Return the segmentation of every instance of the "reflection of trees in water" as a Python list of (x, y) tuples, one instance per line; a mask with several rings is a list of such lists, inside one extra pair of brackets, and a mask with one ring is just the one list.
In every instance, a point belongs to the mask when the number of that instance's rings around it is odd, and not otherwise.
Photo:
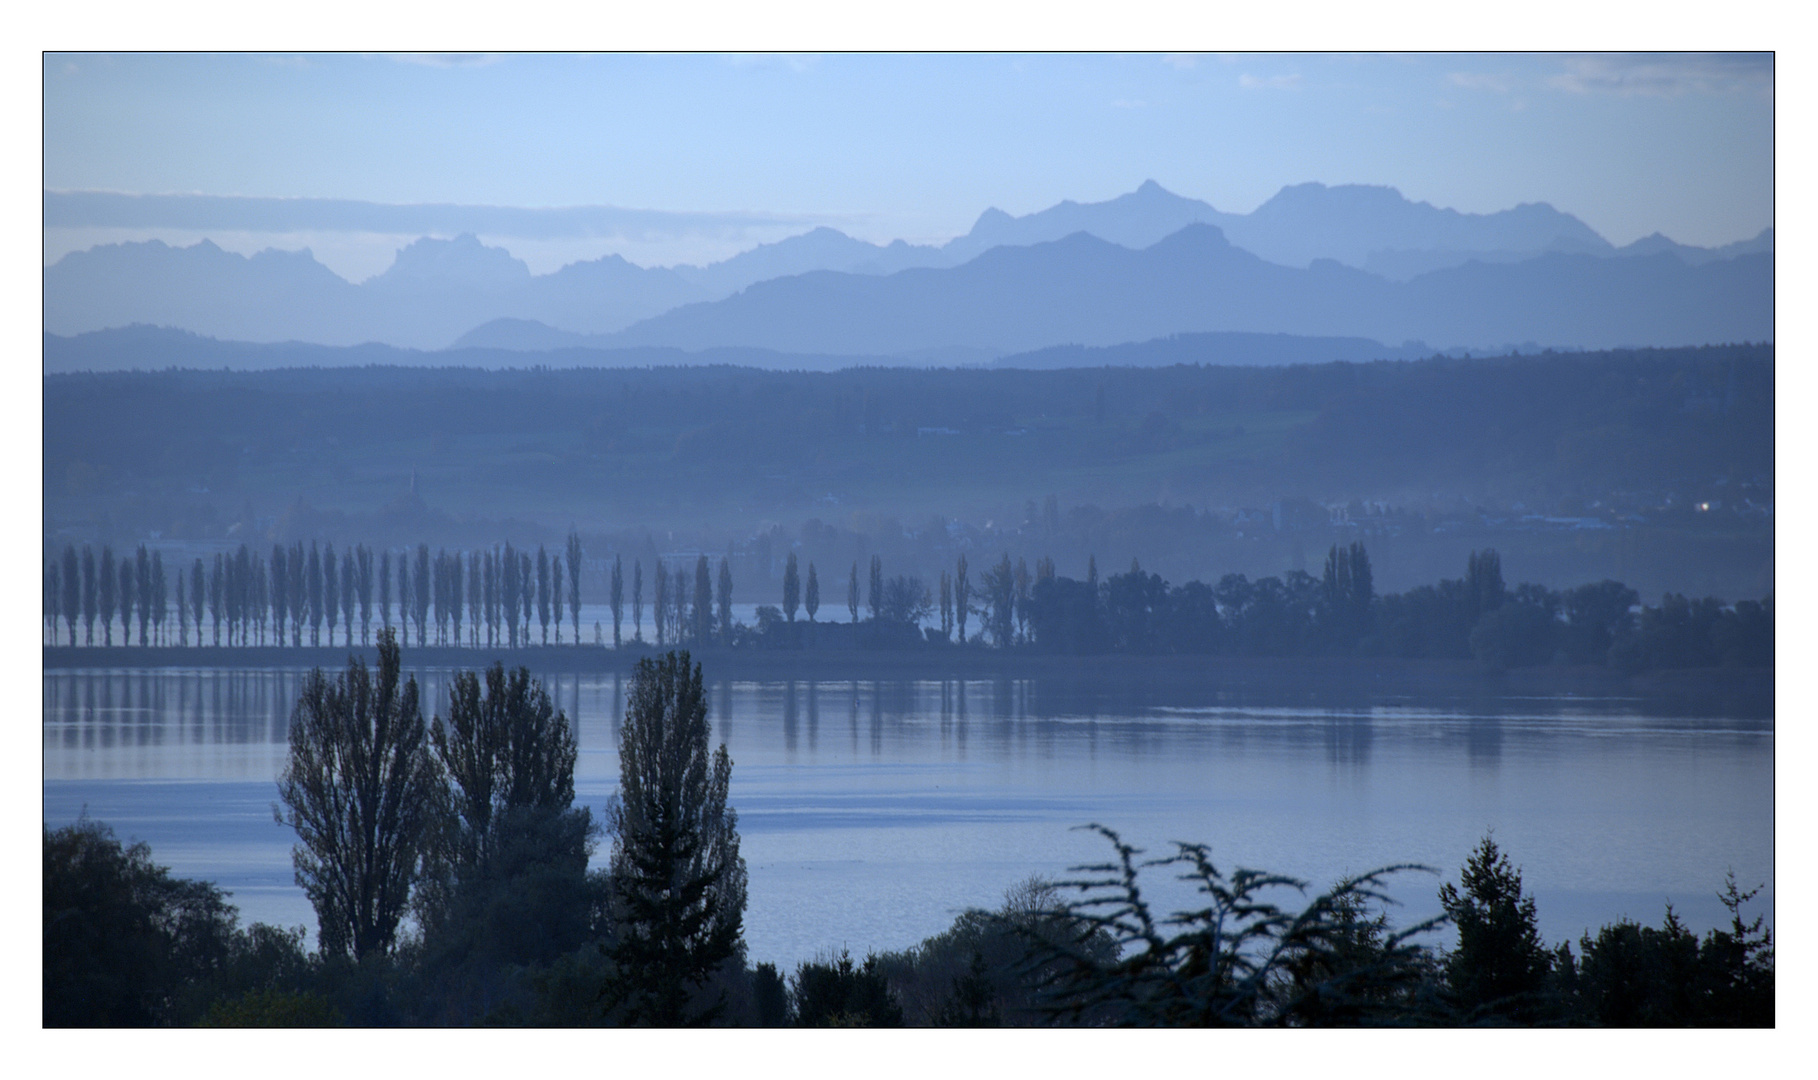
[(1470, 717), (1465, 724), (1466, 745), (1468, 760), (1474, 768), (1493, 768), (1499, 765), (1503, 742), (1503, 724), (1499, 718), (1492, 716)]
[(1324, 742), (1328, 763), (1357, 770), (1368, 766), (1374, 738), (1374, 725), (1372, 717), (1364, 712), (1329, 716), (1322, 725)]

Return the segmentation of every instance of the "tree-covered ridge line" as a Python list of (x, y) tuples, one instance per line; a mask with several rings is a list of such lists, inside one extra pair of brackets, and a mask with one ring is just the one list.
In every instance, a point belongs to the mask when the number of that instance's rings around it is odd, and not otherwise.
[[(766, 520), (794, 522), (857, 510), (918, 522), (931, 514), (984, 523), (1052, 490), (1069, 506), (1127, 506), (1131, 491), (1169, 490), (1171, 501), (1205, 507), (1260, 505), (1299, 495), (1324, 503), (1404, 501), (1409, 493), (1442, 492), (1505, 508), (1518, 501), (1545, 514), (1635, 491), (1698, 491), (1726, 476), (1732, 486), (1773, 475), (1773, 347), (1739, 346), (1247, 369), (1194, 366), (1008, 371), (859, 368), (822, 374), (731, 368), (534, 371), (373, 368), (228, 373), (183, 371), (45, 377), (44, 459), (47, 523), (111, 540), (127, 531), (221, 541), (249, 501), (253, 517), (275, 521), (301, 500), (322, 516), (321, 526), (275, 539), (376, 537), (449, 544), (468, 515), (523, 523), (515, 538), (557, 537), (572, 523), (590, 537), (629, 521), (692, 531), (705, 519), (739, 535)], [(431, 505), (451, 515), (434, 536), (395, 503), (415, 470)], [(392, 538), (379, 527), (392, 519), (410, 534)], [(1035, 460), (1045, 488), (1026, 487)]]

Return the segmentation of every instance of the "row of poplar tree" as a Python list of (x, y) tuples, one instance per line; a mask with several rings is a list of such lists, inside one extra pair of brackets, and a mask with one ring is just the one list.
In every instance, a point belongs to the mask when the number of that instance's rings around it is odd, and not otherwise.
[(534, 555), (507, 543), (490, 550), (432, 553), (427, 544), (395, 552), (356, 545), (337, 553), (332, 544), (274, 545), (268, 559), (244, 545), (168, 573), (161, 553), (140, 545), (132, 555), (69, 546), (44, 568), (43, 613), (54, 642), (62, 629), (70, 644), (95, 645), (111, 646), (117, 620), (124, 645), (137, 644), (246, 646), (286, 644), (335, 645), (338, 625), (342, 645), (370, 643), (375, 614), (380, 627), (397, 629), (403, 641), (421, 645), (525, 646), (538, 627), (541, 643), (561, 642), (565, 608), (577, 643), (580, 639), (579, 591), (583, 552), (578, 535), (569, 535), (565, 556), (539, 546)]

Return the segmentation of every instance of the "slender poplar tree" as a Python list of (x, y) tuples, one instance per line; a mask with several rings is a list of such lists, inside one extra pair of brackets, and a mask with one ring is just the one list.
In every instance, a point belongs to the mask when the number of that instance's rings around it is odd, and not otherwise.
[(274, 544), (271, 557), (271, 578), (270, 599), (276, 642), (279, 646), (283, 645), (288, 606), (287, 571), (287, 552), (282, 545)]
[(82, 614), (82, 588), (80, 564), (73, 545), (66, 545), (62, 563), (62, 603), (63, 617), (67, 628), (70, 646), (76, 646), (76, 625)]
[(667, 634), (669, 577), (666, 569), (659, 558), (654, 569), (654, 598), (653, 611), (657, 645), (660, 649), (667, 644)]
[(91, 548), (85, 544), (82, 556), (82, 579), (83, 585), (81, 607), (85, 630), (84, 643), (89, 646), (93, 646), (93, 630), (99, 607), (98, 591), (98, 577), (95, 557)]
[(856, 559), (852, 565), (847, 596), (850, 623), (856, 624), (858, 620), (859, 601), (860, 597), (858, 566)]
[(117, 607), (117, 577), (111, 547), (104, 546), (102, 551), (99, 582), (100, 596), (100, 614), (104, 635), (104, 646), (111, 646), (111, 633), (112, 623)]
[(340, 577), (340, 605), (343, 617), (344, 642), (350, 649), (354, 643), (353, 629), (358, 581), (358, 567), (355, 549), (350, 548), (343, 553)]
[(966, 642), (968, 617), (970, 610), (970, 586), (967, 561), (963, 553), (957, 560), (954, 582), (954, 600), (959, 642), (962, 646)]
[(333, 646), (333, 635), (339, 612), (339, 579), (336, 556), (331, 543), (325, 543), (322, 559), (323, 567), (322, 579), (323, 599), (323, 613), (327, 629), (327, 645)]
[(562, 555), (551, 556), (551, 576), (554, 586), (551, 596), (551, 604), (556, 644), (562, 644), (561, 629), (563, 621), (563, 601), (565, 592)]
[(427, 642), (427, 626), (431, 600), (430, 587), (430, 555), (427, 543), (419, 543), (417, 550), (414, 578), (414, 610), (417, 627), (419, 646)]
[(712, 581), (708, 557), (702, 553), (698, 556), (695, 570), (693, 623), (695, 641), (703, 645), (710, 640), (713, 608)]
[(539, 545), (536, 562), (537, 601), (536, 606), (537, 619), (540, 626), (540, 643), (546, 646), (549, 642), (549, 624), (552, 610), (551, 599), (551, 576), (549, 559), (544, 545)]
[(820, 593), (817, 576), (814, 564), (810, 561), (808, 569), (808, 575), (805, 589), (804, 606), (810, 623), (814, 622), (820, 603)]
[(720, 561), (718, 576), (718, 619), (722, 643), (732, 645), (734, 629), (732, 610), (732, 589), (733, 583), (728, 558), (723, 556)]
[(641, 560), (634, 560), (633, 599), (634, 639), (641, 642), (641, 624), (643, 609), (643, 576), (641, 566)]
[(786, 561), (782, 586), (783, 609), (788, 622), (793, 623), (799, 604), (800, 583), (797, 558), (795, 552), (789, 552)]
[(584, 553), (578, 531), (571, 530), (567, 542), (568, 585), (569, 589), (568, 599), (574, 631), (574, 640), (576, 644), (581, 644), (580, 623), (581, 611), (580, 582)]
[(163, 645), (168, 641), (164, 627), (167, 619), (168, 588), (166, 575), (160, 552), (152, 552), (152, 563), (154, 622), (158, 642)]
[(388, 549), (381, 552), (379, 586), (379, 599), (381, 623), (381, 631), (391, 628), (392, 584), (392, 562), (391, 553)]
[(880, 555), (873, 555), (870, 562), (869, 584), (867, 596), (867, 609), (871, 620), (876, 621), (879, 617), (883, 596), (883, 574)]
[(611, 573), (609, 599), (613, 628), (613, 643), (615, 650), (621, 646), (621, 632), (624, 597), (624, 580), (622, 564), (622, 555), (615, 555)]
[(118, 596), (120, 618), (122, 630), (122, 646), (130, 645), (132, 636), (132, 624), (136, 594), (134, 583), (134, 568), (131, 559), (123, 554), (117, 569), (118, 579), (116, 589)]
[[(179, 645), (187, 648), (187, 633), (190, 613), (188, 607), (185, 573), (180, 568), (175, 576), (176, 587), (175, 594), (178, 622)], [(198, 632), (198, 645), (201, 637)]]
[(148, 628), (153, 620), (154, 583), (152, 579), (150, 554), (142, 543), (136, 550), (135, 580), (138, 596), (139, 637), (141, 646), (149, 645)]

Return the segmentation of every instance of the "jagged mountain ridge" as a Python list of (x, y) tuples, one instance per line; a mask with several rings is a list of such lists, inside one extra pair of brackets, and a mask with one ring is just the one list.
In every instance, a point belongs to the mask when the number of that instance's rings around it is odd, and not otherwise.
[[(178, 326), (207, 335), (249, 341), (382, 342), (413, 348), (441, 348), (498, 319), (542, 324), (554, 331), (586, 336), (612, 334), (680, 306), (730, 297), (759, 283), (828, 270), (870, 276), (961, 266), (996, 248), (1051, 242), (1080, 231), (1126, 248), (1143, 249), (1195, 222), (1217, 225), (1235, 245), (1278, 265), (1306, 265), (1326, 257), (1397, 281), (1468, 262), (1521, 262), (1558, 249), (1614, 256), (1664, 251), (1685, 263), (1700, 264), (1772, 247), (1771, 232), (1719, 249), (1692, 248), (1655, 237), (1615, 250), (1577, 219), (1537, 203), (1490, 215), (1461, 214), (1406, 200), (1391, 188), (1291, 186), (1249, 215), (1226, 214), (1148, 181), (1135, 191), (1101, 203), (1065, 202), (1022, 218), (987, 209), (967, 234), (943, 245), (871, 244), (828, 228), (816, 229), (705, 267), (644, 268), (614, 256), (570, 264), (551, 274), (533, 275), (522, 261), (465, 233), (451, 240), (424, 238), (403, 248), (388, 271), (356, 286), (320, 265), (308, 251), (233, 255), (206, 241), (184, 249), (153, 241), (105, 246), (69, 255), (44, 271), (45, 330), (62, 334), (140, 323)], [(512, 343), (494, 327), (490, 335), (501, 347), (544, 347), (534, 341)]]

